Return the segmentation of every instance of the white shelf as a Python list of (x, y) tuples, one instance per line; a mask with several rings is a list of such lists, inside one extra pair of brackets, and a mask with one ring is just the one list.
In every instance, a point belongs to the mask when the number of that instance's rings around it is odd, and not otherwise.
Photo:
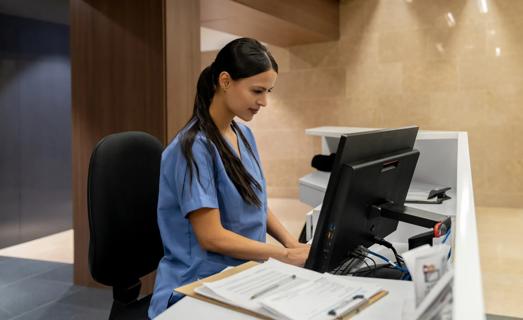
[[(456, 193), (452, 191), (445, 193), (452, 198), (445, 201), (440, 204), (423, 204), (409, 203), (405, 203), (405, 207), (406, 206), (432, 212), (443, 215), (448, 216), (455, 216), (456, 214), (457, 203), (456, 198)], [(411, 186), (415, 187), (415, 184)]]
[(299, 179), (299, 183), (305, 186), (307, 186), (322, 192), (325, 192), (328, 182), (330, 176), (330, 172), (315, 171)]
[[(378, 130), (382, 128), (373, 128), (351, 127), (335, 127), (325, 126), (323, 127), (319, 127), (307, 129), (305, 131), (306, 135), (317, 136), (331, 138), (339, 138), (345, 134), (355, 133)], [(420, 130), (418, 133), (417, 139), (422, 140), (445, 139), (457, 139), (458, 135), (461, 132), (455, 131), (440, 131), (424, 130)]]
[[(416, 208), (448, 216), (454, 216), (456, 213), (456, 194), (455, 190), (450, 190), (447, 194), (452, 198), (443, 202), (442, 204), (418, 204), (410, 203), (404, 204), (410, 207)], [(326, 191), (330, 175), (329, 172), (315, 171), (299, 179), (300, 187), (306, 187), (311, 188), (317, 191), (322, 193), (321, 199)], [(410, 187), (414, 189), (419, 189), (419, 185), (414, 180)], [(316, 204), (310, 204), (308, 201), (307, 203), (311, 205), (316, 206), (320, 204), (321, 200)], [(308, 199), (300, 199), (304, 201)]]
[(326, 137), (339, 138), (344, 134), (361, 132), (378, 130), (374, 128), (369, 128), (347, 127), (329, 127), (321, 127), (305, 129), (306, 135)]

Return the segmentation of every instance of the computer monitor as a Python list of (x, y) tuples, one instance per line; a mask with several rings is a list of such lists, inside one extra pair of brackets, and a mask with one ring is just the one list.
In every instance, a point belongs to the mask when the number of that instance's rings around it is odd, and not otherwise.
[(360, 245), (368, 247), (375, 243), (375, 237), (383, 238), (397, 229), (398, 219), (385, 217), (376, 209), (383, 205), (392, 205), (402, 208), (410, 185), (420, 152), (413, 148), (419, 127), (396, 128), (349, 134), (341, 137), (316, 228), (309, 256), (305, 264), (306, 268), (321, 272), (332, 271)]

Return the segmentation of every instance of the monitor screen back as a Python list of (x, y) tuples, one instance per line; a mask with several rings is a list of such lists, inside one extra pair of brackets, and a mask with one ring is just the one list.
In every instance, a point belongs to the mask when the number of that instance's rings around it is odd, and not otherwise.
[[(404, 191), (394, 187), (389, 187), (401, 172), (406, 173), (400, 170), (391, 170), (391, 174), (385, 175), (386, 179), (380, 179), (371, 183), (369, 174), (376, 171), (378, 165), (368, 164), (388, 157), (402, 155), (412, 151), (418, 130), (417, 126), (406, 128), (381, 130), (347, 135), (341, 137), (334, 165), (328, 184), (310, 253), (305, 265), (306, 268), (322, 272), (330, 271), (338, 259), (332, 259), (341, 255), (347, 255), (349, 248), (362, 239), (367, 239), (362, 245), (369, 243), (367, 237), (363, 236), (372, 224), (371, 219), (362, 221), (362, 217), (368, 213), (362, 213), (362, 206), (368, 205), (368, 199), (377, 199), (381, 197), (392, 197), (391, 200), (404, 202), (412, 174)], [(385, 221), (380, 224), (374, 223), (374, 232), (378, 235), (382, 235), (397, 227), (397, 222)], [(367, 193), (373, 183), (380, 183), (384, 186), (373, 188), (373, 194), (362, 197), (362, 193)], [(349, 228), (342, 232), (335, 230), (340, 222), (353, 221), (351, 223), (341, 229)], [(385, 194), (394, 189), (398, 190), (391, 195)], [(338, 242), (348, 244), (337, 246)], [(404, 192), (404, 196), (398, 196)]]

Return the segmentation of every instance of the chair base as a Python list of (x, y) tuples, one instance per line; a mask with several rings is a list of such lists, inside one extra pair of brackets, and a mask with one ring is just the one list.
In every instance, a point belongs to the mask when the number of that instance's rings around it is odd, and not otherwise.
[(109, 320), (141, 320), (148, 319), (148, 310), (150, 302), (152, 295), (149, 295), (139, 300), (136, 300), (130, 303), (126, 304), (120, 302), (115, 300), (112, 305)]

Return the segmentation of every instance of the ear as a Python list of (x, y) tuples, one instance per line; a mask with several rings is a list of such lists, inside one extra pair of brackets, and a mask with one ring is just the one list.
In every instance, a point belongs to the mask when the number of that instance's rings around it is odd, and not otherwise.
[(222, 71), (219, 76), (219, 83), (220, 87), (224, 90), (227, 90), (230, 85), (231, 85), (232, 79), (229, 73), (225, 71)]

